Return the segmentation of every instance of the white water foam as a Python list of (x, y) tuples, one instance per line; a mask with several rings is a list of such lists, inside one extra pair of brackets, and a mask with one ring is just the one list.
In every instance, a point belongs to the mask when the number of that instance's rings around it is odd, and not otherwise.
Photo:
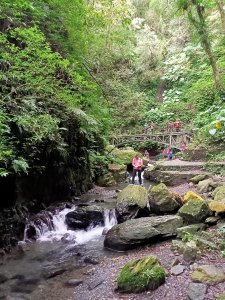
[[(97, 226), (88, 228), (88, 230), (68, 230), (67, 226), (65, 222), (65, 218), (66, 214), (76, 209), (74, 206), (70, 209), (66, 208), (61, 211), (56, 215), (52, 215), (51, 226), (49, 226), (42, 222), (38, 225), (33, 223), (28, 224), (28, 226), (31, 225), (35, 228), (37, 238), (35, 239), (39, 242), (43, 242), (50, 241), (48, 242), (63, 241), (74, 241), (76, 245), (79, 244), (83, 244), (98, 237), (102, 235), (104, 229), (109, 229), (117, 223), (116, 217), (114, 209), (104, 209), (104, 226)], [(24, 241), (27, 241), (26, 235), (26, 231), (28, 227), (26, 227), (24, 237)]]

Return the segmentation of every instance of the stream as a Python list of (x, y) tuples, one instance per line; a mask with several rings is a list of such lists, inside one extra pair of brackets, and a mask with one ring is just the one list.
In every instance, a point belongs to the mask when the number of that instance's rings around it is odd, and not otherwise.
[[(129, 183), (122, 183), (116, 187), (110, 188), (97, 188), (97, 193), (88, 193), (81, 196), (77, 203), (56, 212), (48, 212), (47, 217), (44, 222), (41, 218), (36, 222), (30, 221), (25, 228), (24, 239), (18, 243), (18, 247), (14, 250), (10, 256), (3, 257), (0, 263), (0, 300), (22, 300), (27, 299), (34, 300), (43, 299), (43, 291), (44, 289), (45, 299), (56, 299), (56, 297), (49, 293), (51, 289), (49, 284), (56, 285), (55, 289), (57, 290), (59, 286), (66, 283), (66, 279), (77, 278), (81, 278), (88, 271), (89, 267), (101, 262), (105, 256), (110, 257), (117, 257), (120, 253), (110, 251), (103, 248), (104, 232), (109, 229), (117, 223), (115, 212), (116, 191), (125, 187)], [(84, 205), (93, 204), (104, 207), (104, 225), (91, 226), (86, 230), (69, 230), (65, 222), (65, 215), (70, 212), (76, 210), (78, 204)], [(30, 226), (34, 227), (36, 231), (36, 240), (29, 240), (28, 231)], [(69, 299), (64, 293), (58, 299)], [(144, 185), (148, 188), (149, 182), (144, 180)]]

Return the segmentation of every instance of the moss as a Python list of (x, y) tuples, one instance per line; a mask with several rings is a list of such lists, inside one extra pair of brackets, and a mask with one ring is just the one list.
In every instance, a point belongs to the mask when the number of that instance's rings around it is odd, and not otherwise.
[(185, 203), (191, 200), (198, 201), (204, 201), (204, 199), (202, 197), (195, 193), (191, 191), (188, 191), (184, 196), (184, 201)]
[(189, 200), (189, 201), (180, 208), (179, 212), (178, 212), (180, 216), (184, 218), (185, 221), (190, 222), (197, 223), (205, 220), (206, 217), (210, 215), (210, 211), (207, 203), (204, 201)]
[(144, 187), (133, 185), (130, 184), (119, 193), (117, 199), (117, 205), (121, 203), (124, 204), (126, 201), (129, 205), (133, 205), (137, 204), (139, 207), (143, 208), (147, 207), (148, 203), (147, 191)]
[(165, 282), (165, 272), (159, 261), (157, 257), (153, 256), (149, 256), (133, 261), (129, 262), (124, 266), (119, 275), (117, 282), (118, 286), (118, 290), (122, 292), (142, 292), (148, 290), (153, 290)]
[(219, 295), (216, 297), (216, 300), (225, 300), (225, 293), (223, 293)]

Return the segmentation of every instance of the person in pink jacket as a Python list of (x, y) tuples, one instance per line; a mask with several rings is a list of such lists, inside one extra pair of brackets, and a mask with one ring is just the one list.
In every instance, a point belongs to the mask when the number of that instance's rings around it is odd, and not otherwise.
[(134, 184), (134, 180), (136, 175), (137, 172), (138, 174), (139, 184), (142, 185), (142, 180), (141, 175), (143, 164), (143, 160), (138, 156), (140, 155), (136, 154), (132, 162), (133, 169), (132, 176), (132, 184)]

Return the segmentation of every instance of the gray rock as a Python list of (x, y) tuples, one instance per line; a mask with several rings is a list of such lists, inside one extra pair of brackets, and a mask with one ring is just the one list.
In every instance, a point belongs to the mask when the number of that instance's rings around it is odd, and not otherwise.
[(188, 287), (187, 293), (188, 299), (193, 300), (204, 300), (207, 289), (207, 286), (205, 284), (197, 283), (190, 283)]
[(186, 267), (180, 264), (177, 265), (172, 267), (171, 270), (171, 274), (176, 275), (176, 276), (183, 273), (183, 272), (185, 268)]
[(99, 261), (95, 258), (87, 256), (84, 258), (84, 263), (95, 265), (99, 264)]
[(131, 220), (129, 220), (121, 224), (116, 225), (108, 231), (105, 237), (104, 244), (105, 247), (116, 250), (128, 250), (137, 247), (141, 245), (150, 243), (155, 242), (156, 236), (158, 241), (163, 238), (176, 236), (176, 232), (177, 228), (182, 226), (183, 222), (182, 218), (178, 216), (174, 215), (165, 215), (167, 216), (148, 217)]
[(65, 281), (65, 285), (71, 287), (75, 287), (83, 283), (83, 280), (79, 279), (72, 279), (68, 280), (66, 283)]
[(42, 273), (43, 277), (47, 279), (50, 278), (57, 276), (65, 272), (66, 270), (66, 269), (62, 267), (63, 268), (55, 267), (51, 267), (47, 268), (47, 267), (43, 269)]
[(191, 279), (195, 282), (199, 282), (207, 284), (212, 285), (225, 281), (225, 274), (222, 268), (217, 267), (213, 265), (201, 265), (200, 267), (199, 265), (191, 275)]
[(202, 201), (190, 200), (186, 203), (179, 209), (178, 214), (189, 224), (198, 223), (202, 223), (200, 222), (205, 221), (206, 218), (210, 216), (211, 212), (206, 201)]
[(184, 226), (180, 228), (177, 229), (177, 237), (182, 238), (183, 238), (183, 236), (187, 233), (193, 234), (193, 235), (197, 232), (205, 229), (206, 225), (202, 223), (198, 223), (200, 224), (194, 224), (186, 226)]
[(0, 284), (5, 282), (9, 279), (8, 278), (6, 275), (2, 274), (0, 274)]
[(221, 218), (220, 216), (210, 216), (212, 217), (208, 217), (205, 221), (205, 224), (212, 225), (216, 225), (217, 223)]
[(197, 256), (197, 246), (195, 242), (196, 241), (190, 240), (192, 241), (187, 242), (185, 246), (185, 248), (183, 254), (183, 258), (185, 262), (189, 263), (193, 263), (195, 260)]
[(98, 279), (89, 284), (89, 285), (88, 289), (91, 290), (95, 289), (96, 287), (102, 284), (105, 280), (106, 279), (101, 278), (99, 279)]

